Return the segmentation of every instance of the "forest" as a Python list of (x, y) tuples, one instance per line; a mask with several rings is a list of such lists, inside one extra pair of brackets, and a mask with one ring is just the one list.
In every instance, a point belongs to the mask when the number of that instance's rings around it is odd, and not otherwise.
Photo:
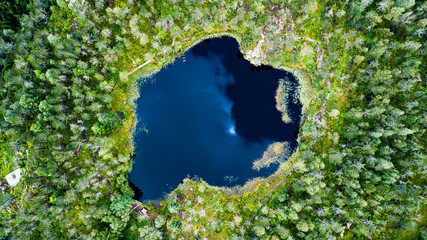
[[(0, 239), (342, 239), (427, 239), (426, 182), (427, 178), (426, 149), (427, 98), (426, 58), (427, 2), (415, 0), (318, 0), (163, 0), (18, 0), (0, 2)], [(231, 36), (237, 39), (244, 57), (256, 65), (267, 65), (292, 72), (299, 80), (301, 87), (299, 94), (303, 107), (297, 150), (288, 160), (282, 159), (278, 171), (269, 178), (255, 180), (238, 189), (225, 189), (209, 185), (200, 178), (187, 178), (162, 201), (138, 203), (132, 199), (134, 193), (129, 185), (128, 176), (133, 164), (133, 135), (136, 123), (134, 103), (139, 96), (139, 85), (149, 77), (171, 63), (200, 41), (217, 36)], [(6, 181), (5, 176), (16, 169), (22, 169), (20, 183), (12, 187)]]

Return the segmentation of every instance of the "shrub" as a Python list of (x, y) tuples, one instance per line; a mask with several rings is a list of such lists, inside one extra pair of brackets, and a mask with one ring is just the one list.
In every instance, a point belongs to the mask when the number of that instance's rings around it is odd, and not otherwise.
[(158, 215), (156, 219), (155, 220), (155, 224), (156, 228), (160, 228), (165, 224), (166, 220), (164, 216), (162, 215)]
[(177, 203), (169, 203), (168, 205), (168, 209), (171, 214), (175, 214), (178, 213), (179, 209), (179, 204)]
[(117, 114), (115, 113), (106, 113), (108, 114), (104, 114), (99, 117), (98, 118), (98, 122), (95, 123), (91, 128), (93, 132), (97, 135), (106, 135), (110, 133), (114, 127), (116, 127), (120, 122), (120, 120)]
[(170, 226), (171, 230), (171, 231), (176, 233), (180, 231), (182, 227), (182, 223), (178, 220), (177, 219), (173, 220)]
[(254, 229), (256, 236), (260, 236), (259, 237), (264, 235), (266, 232), (264, 227), (260, 225), (256, 225), (255, 224)]
[(113, 200), (113, 203), (110, 205), (110, 209), (115, 215), (120, 216), (129, 211), (130, 211), (131, 205), (132, 201), (133, 202), (132, 198), (128, 195), (123, 195)]

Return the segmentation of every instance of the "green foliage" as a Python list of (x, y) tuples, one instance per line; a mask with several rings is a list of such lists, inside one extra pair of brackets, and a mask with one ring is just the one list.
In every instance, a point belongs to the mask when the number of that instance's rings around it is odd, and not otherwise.
[(182, 227), (182, 225), (181, 221), (180, 221), (176, 219), (172, 221), (170, 225), (171, 231), (175, 233), (180, 232)]
[(142, 239), (153, 240), (159, 240), (164, 239), (162, 233), (154, 228), (149, 226), (145, 226), (141, 228), (139, 228), (139, 235)]
[(124, 215), (126, 213), (130, 212), (131, 207), (131, 203), (133, 203), (133, 202), (132, 198), (128, 195), (122, 195), (124, 196), (117, 197), (117, 198), (113, 200), (112, 204), (110, 205), (110, 209), (115, 215), (120, 216)]
[(266, 233), (265, 228), (263, 226), (259, 225), (255, 225), (254, 227), (254, 231), (256, 235), (256, 236), (261, 237), (265, 235)]
[(15, 30), (19, 28), (19, 20), (22, 14), (23, 14), (27, 13), (29, 9), (29, 5), (30, 1), (28, 0), (17, 0), (11, 1), (7, 0), (5, 1), (1, 1), (0, 4), (0, 13), (1, 11), (0, 20), (0, 30), (5, 29), (15, 29)]
[(39, 121), (35, 122), (35, 123), (31, 125), (30, 130), (35, 133), (39, 133), (44, 131), (43, 130), (42, 123)]
[(155, 220), (155, 224), (156, 228), (161, 228), (166, 222), (166, 218), (162, 215), (158, 215)]
[(7, 239), (8, 235), (6, 232), (4, 227), (0, 227), (0, 238), (1, 240), (6, 239)]
[(180, 206), (178, 203), (169, 203), (167, 206), (167, 208), (169, 212), (169, 213), (174, 214), (178, 213)]
[[(0, 181), (0, 238), (115, 239), (163, 239), (171, 233), (196, 234), (209, 239), (247, 239), (255, 237), (269, 239), (333, 239), (337, 238), (412, 239), (425, 237), (426, 174), (425, 167), (425, 127), (426, 98), (425, 33), (427, 4), (421, 1), (290, 1), (177, 1), (50, 1), (38, 0), (31, 2), (18, 0), (0, 3), (0, 129), (0, 169), (2, 177), (19, 167), (25, 172), (20, 184), (12, 188)], [(238, 38), (243, 56), (256, 64), (266, 64), (294, 71), (300, 81), (299, 97), (304, 103), (298, 150), (294, 160), (283, 163), (279, 169), (294, 167), (292, 174), (271, 196), (257, 218), (254, 225), (250, 223), (276, 178), (263, 181), (246, 194), (228, 196), (202, 182), (183, 184), (176, 190), (182, 198), (151, 205), (149, 218), (130, 213), (131, 201), (127, 180), (131, 165), (131, 132), (133, 113), (131, 104), (137, 94), (136, 77), (149, 75), (183, 54), (189, 47), (207, 37), (220, 36), (225, 32)], [(283, 88), (282, 97), (278, 97), (278, 106), (284, 113), (287, 93)], [(125, 113), (123, 120), (117, 115), (117, 111)], [(157, 228), (168, 232), (163, 235)]]
[(98, 116), (98, 120), (91, 128), (91, 130), (97, 135), (107, 135), (120, 123), (120, 119), (116, 113), (106, 113), (108, 114), (104, 114), (99, 117)]

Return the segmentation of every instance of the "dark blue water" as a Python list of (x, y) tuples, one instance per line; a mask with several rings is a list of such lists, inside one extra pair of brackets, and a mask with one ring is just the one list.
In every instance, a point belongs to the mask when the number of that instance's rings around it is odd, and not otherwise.
[[(290, 81), (296, 82), (290, 73), (268, 67), (255, 67), (241, 57), (236, 39), (227, 37), (207, 40), (194, 47), (172, 65), (156, 74), (154, 83), (146, 83), (142, 86), (141, 95), (137, 102), (138, 127), (134, 136), (135, 152), (134, 167), (129, 178), (143, 193), (143, 200), (152, 200), (160, 198), (175, 188), (187, 176), (198, 176), (204, 179), (210, 184), (220, 186), (231, 186), (242, 184), (253, 177), (269, 175), (276, 170), (277, 164), (258, 172), (252, 169), (252, 162), (261, 157), (269, 144), (278, 141), (290, 141), (292, 149), (296, 147), (296, 142), (301, 105), (290, 102), (289, 107), (292, 114), (293, 123), (289, 124), (282, 122), (280, 113), (275, 107), (275, 94), (278, 83), (278, 79), (288, 77)], [(144, 125), (148, 132), (141, 129)]]

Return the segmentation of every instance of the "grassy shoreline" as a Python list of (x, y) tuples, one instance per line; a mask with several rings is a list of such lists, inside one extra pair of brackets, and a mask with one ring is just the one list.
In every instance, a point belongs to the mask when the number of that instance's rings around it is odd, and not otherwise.
[[(183, 48), (183, 50), (177, 51), (180, 55), (175, 58), (173, 58), (163, 65), (160, 69), (156, 68), (150, 68), (150, 66), (144, 67), (132, 74), (131, 80), (133, 87), (130, 89), (137, 88), (140, 93), (140, 88), (147, 78), (150, 78), (167, 66), (174, 63), (175, 60), (183, 55), (194, 46), (205, 40), (213, 38), (218, 38), (226, 36), (235, 38), (239, 44), (240, 51), (244, 51), (241, 48), (241, 36), (235, 32), (226, 31), (224, 32), (213, 32), (205, 34), (195, 40)], [(283, 175), (284, 168), (287, 168), (289, 160), (296, 158), (297, 148), (294, 152), (288, 159), (281, 163), (277, 170), (269, 176), (262, 178), (249, 179), (245, 184), (232, 187), (227, 187), (209, 186), (228, 195), (243, 195), (244, 193), (252, 191), (262, 184), (273, 179), (279, 178)], [(311, 81), (307, 73), (297, 66), (292, 67), (284, 65), (276, 67), (278, 69), (290, 72), (295, 76), (301, 88), (301, 92), (299, 96), (305, 96), (300, 99), (302, 105), (302, 111), (300, 123), (304, 122), (309, 108), (311, 91), (312, 93)], [(125, 100), (128, 102), (132, 102), (131, 104), (133, 111), (133, 123), (129, 133), (132, 139), (135, 132), (137, 123), (135, 99), (131, 101)], [(262, 64), (272, 66), (270, 62), (266, 61)], [(163, 202), (165, 199), (153, 201), (157, 203)], [(132, 141), (131, 149), (134, 149)], [(135, 93), (129, 95), (135, 96)]]

